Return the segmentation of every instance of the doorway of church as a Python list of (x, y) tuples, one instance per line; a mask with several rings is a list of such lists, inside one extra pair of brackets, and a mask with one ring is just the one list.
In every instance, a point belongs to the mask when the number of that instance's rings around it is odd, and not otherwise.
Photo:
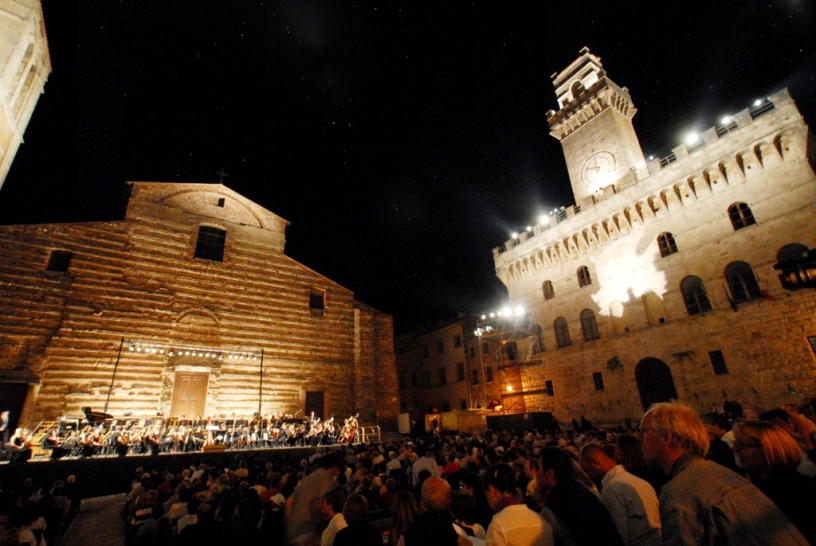
[(637, 365), (635, 370), (636, 380), (643, 407), (645, 412), (653, 403), (667, 402), (678, 397), (670, 369), (664, 362), (656, 358), (649, 357), (640, 361)]
[(205, 415), (206, 397), (208, 384), (209, 374), (205, 372), (176, 372), (174, 386), (173, 396), (170, 417), (183, 417), (187, 419), (197, 419)]

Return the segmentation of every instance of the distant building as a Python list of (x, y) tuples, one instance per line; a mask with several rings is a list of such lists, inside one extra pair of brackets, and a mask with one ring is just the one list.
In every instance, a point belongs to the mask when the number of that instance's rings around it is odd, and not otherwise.
[(361, 423), (376, 423), (393, 430), (398, 409), (391, 317), (355, 300), (354, 293), (284, 255), (286, 221), (221, 184), (131, 182), (131, 195), (124, 221), (4, 226), (0, 230), (3, 259), (0, 263), (0, 400), (25, 422), (52, 419), (88, 407), (117, 416), (250, 416), (254, 413), (288, 413), (342, 419), (359, 412)]
[(0, 0), (0, 103), (4, 112), (0, 119), (0, 189), (5, 180), (17, 151), (23, 140), (23, 135), (50, 72), (51, 66), (40, 0)]
[(759, 410), (816, 394), (816, 289), (788, 290), (781, 283), (775, 265), (799, 257), (816, 246), (816, 177), (808, 155), (808, 127), (785, 89), (759, 101), (674, 149), (667, 158), (644, 158), (632, 121), (636, 110), (628, 89), (611, 82), (598, 57), (583, 49), (578, 59), (553, 78), (560, 109), (548, 113), (550, 133), (562, 143), (576, 203), (493, 251), (497, 275), (507, 287), (511, 306), (524, 306), (526, 327), (540, 329), (541, 352), (525, 360), (522, 377), (526, 407), (556, 412), (559, 420), (584, 415), (596, 421), (614, 422), (639, 415), (653, 402), (679, 398), (705, 412), (725, 398)]

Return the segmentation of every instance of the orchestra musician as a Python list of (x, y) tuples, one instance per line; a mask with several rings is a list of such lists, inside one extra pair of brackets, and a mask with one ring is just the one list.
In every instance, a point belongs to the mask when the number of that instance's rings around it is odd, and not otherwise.
[(64, 456), (66, 450), (61, 445), (56, 428), (51, 428), (43, 439), (41, 445), (43, 449), (51, 450), (50, 460), (58, 460)]
[(10, 464), (14, 464), (28, 461), (31, 456), (30, 444), (31, 440), (28, 430), (23, 428), (17, 428), (6, 446), (11, 452)]

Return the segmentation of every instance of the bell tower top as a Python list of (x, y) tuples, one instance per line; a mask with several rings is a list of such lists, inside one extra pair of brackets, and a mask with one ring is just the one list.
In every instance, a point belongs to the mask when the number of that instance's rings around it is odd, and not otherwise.
[(585, 46), (579, 53), (579, 57), (564, 70), (552, 76), (559, 107), (558, 111), (550, 111), (547, 115), (551, 135), (562, 143), (575, 198), (577, 204), (591, 204), (602, 196), (605, 187), (627, 185), (634, 182), (633, 169), (646, 163), (631, 121), (637, 111), (626, 87), (620, 87), (608, 78), (599, 57), (591, 53)]

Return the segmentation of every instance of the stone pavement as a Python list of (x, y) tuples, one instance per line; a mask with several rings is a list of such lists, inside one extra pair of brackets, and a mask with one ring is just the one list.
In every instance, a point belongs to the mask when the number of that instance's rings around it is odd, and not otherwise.
[(86, 546), (90, 544), (94, 546), (125, 546), (125, 531), (124, 524), (120, 516), (120, 511), (125, 501), (125, 494), (107, 496), (82, 500), (80, 511), (61, 541), (59, 546)]

